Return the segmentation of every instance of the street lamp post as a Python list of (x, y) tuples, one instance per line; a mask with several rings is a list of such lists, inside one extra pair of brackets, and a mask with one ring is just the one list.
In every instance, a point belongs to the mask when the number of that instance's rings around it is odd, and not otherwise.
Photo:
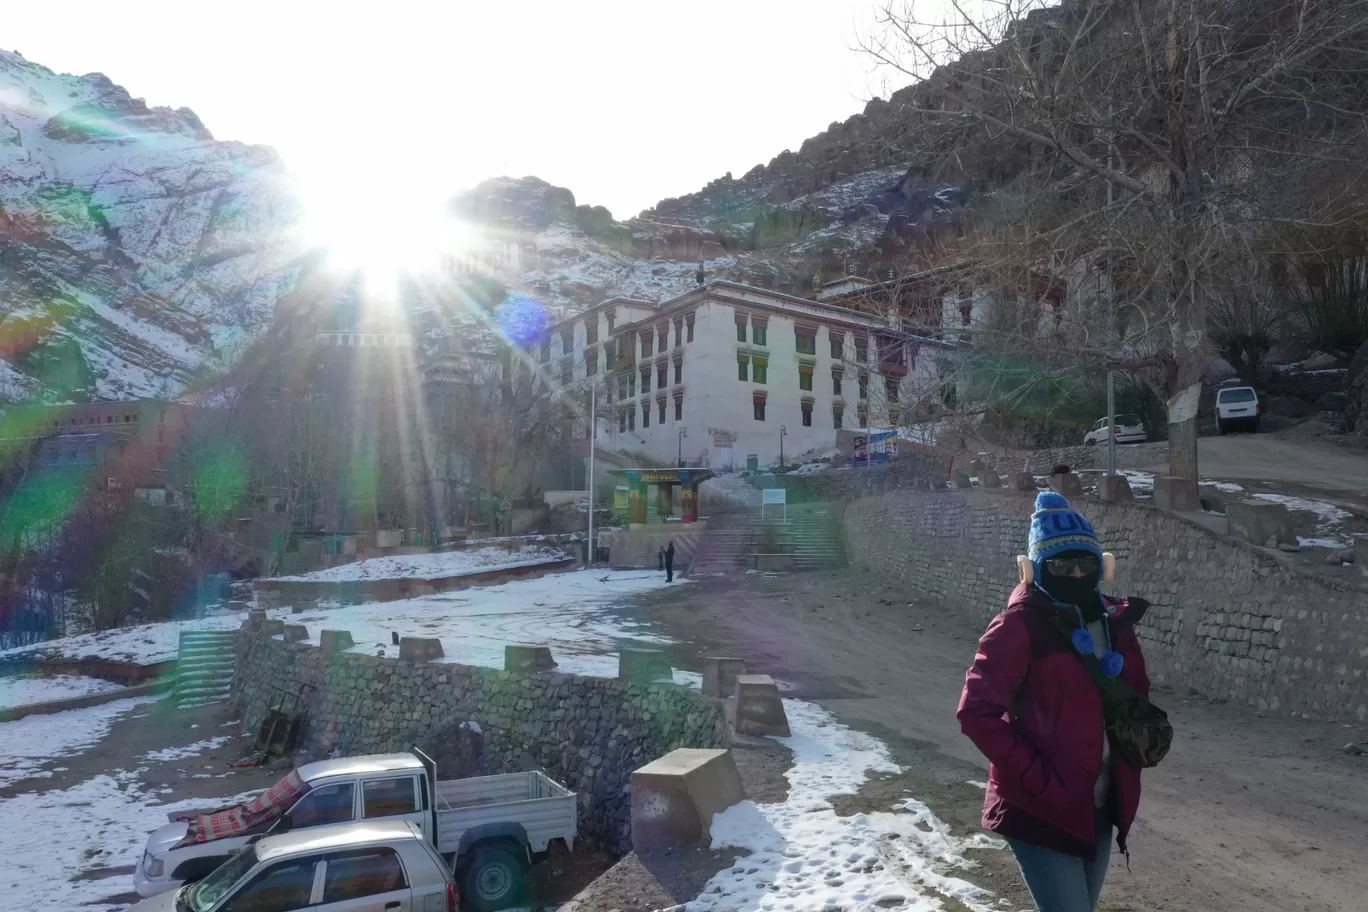
[(779, 466), (782, 473), (785, 464), (784, 455), (784, 438), (787, 434), (786, 426), (781, 424), (780, 437), (780, 455)]
[(681, 427), (678, 433), (677, 467), (683, 467), (684, 463), (682, 457), (682, 441), (687, 435), (687, 427)]

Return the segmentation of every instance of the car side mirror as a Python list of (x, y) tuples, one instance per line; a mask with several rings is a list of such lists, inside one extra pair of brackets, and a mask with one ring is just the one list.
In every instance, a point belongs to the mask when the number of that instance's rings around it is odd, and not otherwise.
[(271, 827), (268, 834), (273, 835), (277, 835), (287, 833), (293, 828), (293, 821), (291, 815), (288, 813), (279, 818), (275, 825)]

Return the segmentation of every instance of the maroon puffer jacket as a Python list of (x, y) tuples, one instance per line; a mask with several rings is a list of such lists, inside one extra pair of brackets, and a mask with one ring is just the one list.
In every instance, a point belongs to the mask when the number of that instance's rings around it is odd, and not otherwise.
[[(1047, 613), (1062, 610), (1035, 587), (1020, 585), (1012, 592), (1007, 609), (995, 617), (980, 640), (974, 663), (968, 671), (957, 714), (962, 730), (991, 762), (982, 826), (999, 834), (1091, 860), (1097, 836), (1094, 786), (1101, 769), (1104, 733), (1100, 692), (1080, 657), (1048, 620)], [(1150, 684), (1134, 627), (1149, 606), (1141, 599), (1114, 603), (1111, 625), (1113, 648), (1124, 656), (1123, 679), (1147, 696)], [(1140, 772), (1112, 752), (1111, 816), (1118, 828), (1118, 846), (1125, 852), (1127, 835), (1137, 813), (1141, 791)]]

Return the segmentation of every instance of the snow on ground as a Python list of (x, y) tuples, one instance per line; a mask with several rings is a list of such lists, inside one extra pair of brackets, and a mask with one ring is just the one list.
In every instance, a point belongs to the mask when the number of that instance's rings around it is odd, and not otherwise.
[(1265, 493), (1255, 493), (1250, 495), (1256, 499), (1282, 504), (1289, 510), (1303, 511), (1315, 514), (1321, 522), (1327, 525), (1336, 525), (1352, 517), (1351, 513), (1329, 502), (1307, 499), (1293, 496)]
[(1213, 486), (1219, 491), (1226, 493), (1237, 493), (1242, 492), (1245, 490), (1240, 484), (1225, 482), (1216, 482)]
[[(97, 658), (140, 663), (154, 663), (176, 659), (179, 633), (184, 630), (233, 630), (240, 626), (245, 616), (239, 612), (230, 612), (197, 620), (175, 621), (118, 628), (95, 633), (78, 635), (0, 651), (0, 660), (23, 656), (36, 660), (46, 657), (72, 659)], [(290, 612), (286, 611), (271, 616), (288, 617)]]
[(1348, 550), (1353, 548), (1352, 539), (1312, 538), (1297, 536), (1298, 546), (1305, 548), (1318, 548), (1334, 550)]
[(0, 709), (58, 700), (121, 689), (121, 685), (98, 678), (72, 675), (57, 675), (48, 677), (22, 676), (0, 678)]
[[(549, 645), (562, 672), (611, 677), (617, 676), (617, 650), (624, 645), (660, 644), (666, 641), (611, 609), (622, 600), (669, 585), (687, 585), (687, 580), (666, 584), (663, 574), (653, 571), (582, 570), (405, 600), (319, 608), (298, 616), (285, 609), (269, 611), (267, 616), (306, 626), (315, 645), (320, 629), (349, 629), (357, 645), (352, 651), (373, 654), (383, 647), (389, 655), (398, 655), (390, 634), (439, 637), (444, 645), (445, 661), (502, 668), (504, 645), (528, 643)], [(94, 656), (143, 663), (175, 659), (181, 630), (232, 630), (243, 622), (242, 613), (228, 613), (199, 620), (146, 625), (60, 639), (0, 652), (0, 658), (13, 655), (80, 657)], [(676, 682), (696, 684), (699, 676), (677, 671)]]
[(826, 471), (829, 467), (826, 463), (818, 462), (804, 464), (786, 474), (793, 476), (804, 476), (817, 474)]
[(1289, 510), (1313, 513), (1317, 518), (1316, 536), (1297, 537), (1300, 547), (1323, 548), (1333, 550), (1345, 550), (1353, 547), (1352, 539), (1346, 536), (1336, 534), (1344, 521), (1353, 518), (1353, 514), (1330, 502), (1277, 494), (1255, 493), (1250, 495), (1256, 499), (1282, 504)]
[(202, 740), (185, 746), (168, 748), (150, 752), (144, 755), (143, 760), (150, 762), (166, 762), (194, 757), (206, 751), (215, 749), (231, 740), (229, 736), (218, 736)]
[(139, 789), (136, 774), (117, 770), (63, 790), (25, 793), (4, 799), (7, 818), (24, 821), (24, 827), (0, 827), (0, 856), (6, 860), (4, 880), (8, 907), (27, 912), (56, 912), (80, 908), (98, 912), (124, 908), (125, 904), (101, 901), (131, 889), (131, 877), (74, 879), (79, 872), (109, 868), (130, 868), (138, 863), (149, 833), (167, 823), (167, 813), (248, 800), (249, 793), (216, 800), (192, 799), (172, 804), (156, 804), (156, 793)]
[[(31, 778), (49, 778), (53, 772), (43, 769), (45, 760), (76, 755), (101, 741), (116, 720), (139, 705), (156, 699), (149, 696), (116, 701), (106, 704), (47, 715), (35, 715), (13, 721), (0, 723), (0, 787)], [(7, 809), (14, 799), (5, 799)], [(7, 857), (0, 848), (0, 857)], [(26, 819), (17, 815), (12, 819)]]
[(514, 568), (564, 560), (570, 556), (562, 549), (544, 546), (526, 546), (519, 549), (494, 547), (446, 552), (377, 557), (297, 576), (277, 577), (284, 581), (333, 582), (384, 579), (441, 579), (490, 570)]
[[(663, 574), (655, 571), (580, 570), (527, 580), (401, 600), (322, 609), (291, 617), (290, 622), (306, 625), (314, 644), (322, 628), (350, 630), (356, 645), (351, 652), (374, 654), (383, 649), (387, 655), (398, 655), (391, 643), (391, 633), (440, 638), (445, 656), (440, 661), (502, 668), (506, 644), (548, 644), (561, 672), (617, 677), (617, 649), (624, 645), (668, 642), (610, 609), (617, 601), (667, 586)], [(693, 681), (697, 676), (676, 672), (676, 681)]]
[(1154, 477), (1153, 473), (1131, 470), (1120, 470), (1119, 474), (1125, 476), (1133, 493), (1145, 493), (1152, 494), (1154, 486)]
[(776, 739), (793, 750), (793, 766), (786, 775), (791, 787), (785, 802), (762, 806), (746, 800), (713, 818), (712, 849), (738, 847), (751, 852), (711, 879), (698, 897), (683, 907), (690, 912), (718, 912), (737, 909), (764, 910), (871, 912), (893, 908), (915, 912), (943, 909), (942, 898), (954, 899), (975, 912), (988, 912), (993, 895), (947, 872), (971, 865), (962, 855), (963, 848), (997, 845), (986, 837), (956, 840), (926, 806), (908, 797), (895, 811), (838, 817), (829, 799), (835, 795), (855, 793), (872, 772), (898, 772), (885, 744), (873, 737), (847, 728), (819, 706), (790, 699), (785, 702), (793, 737)]

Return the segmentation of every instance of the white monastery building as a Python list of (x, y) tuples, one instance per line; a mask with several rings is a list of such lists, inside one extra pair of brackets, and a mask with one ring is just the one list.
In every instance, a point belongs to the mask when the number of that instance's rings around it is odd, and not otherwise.
[[(894, 427), (911, 421), (914, 409), (939, 389), (942, 361), (956, 350), (956, 343), (900, 327), (898, 318), (725, 281), (712, 281), (660, 303), (613, 297), (555, 326), (540, 354), (542, 374), (563, 389), (578, 390), (587, 410), (589, 389), (597, 390), (598, 445), (631, 456), (644, 456), (657, 463), (740, 467), (753, 455), (763, 467), (778, 460), (782, 448), (786, 460), (836, 448), (839, 430)], [(945, 307), (958, 318), (960, 309)]]

